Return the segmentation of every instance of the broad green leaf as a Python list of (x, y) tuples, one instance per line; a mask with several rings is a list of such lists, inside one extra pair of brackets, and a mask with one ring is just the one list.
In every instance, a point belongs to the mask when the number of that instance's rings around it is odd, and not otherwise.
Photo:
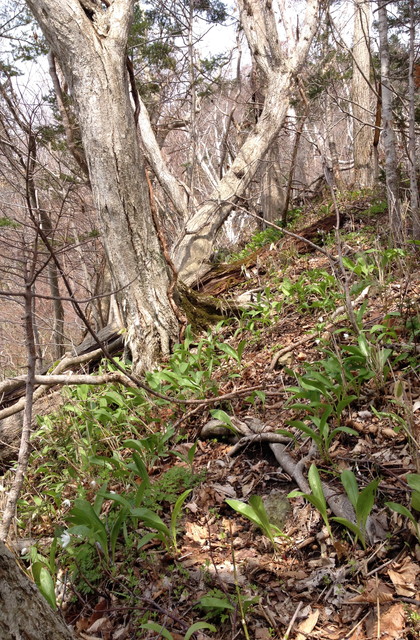
[(346, 397), (340, 401), (337, 405), (336, 409), (336, 413), (339, 417), (343, 411), (346, 407), (350, 405), (353, 400), (357, 399), (357, 396), (353, 395)]
[(368, 358), (371, 352), (371, 346), (368, 342), (364, 334), (360, 333), (358, 337), (358, 342), (362, 355), (366, 358)]
[(356, 508), (356, 515), (358, 522), (364, 528), (368, 517), (373, 507), (375, 500), (375, 496), (380, 479), (374, 480), (361, 491), (358, 498)]
[(172, 543), (176, 550), (176, 527), (178, 519), (185, 501), (193, 489), (188, 489), (181, 494), (176, 501), (172, 511), (171, 517), (170, 528)]
[(326, 512), (326, 503), (321, 481), (317, 467), (312, 463), (308, 473), (308, 481), (314, 496), (323, 506), (323, 511)]
[(110, 542), (111, 556), (114, 561), (117, 540), (122, 527), (128, 516), (128, 509), (121, 509), (111, 529), (110, 534)]
[(344, 526), (355, 534), (357, 539), (361, 542), (363, 547), (366, 548), (365, 536), (363, 531), (357, 525), (345, 518), (335, 517), (331, 518), (331, 519)]
[(408, 518), (415, 526), (417, 526), (417, 522), (412, 513), (404, 506), (398, 503), (390, 502), (386, 502), (385, 505), (389, 507), (389, 508), (403, 516)]
[(246, 517), (259, 527), (263, 526), (261, 521), (259, 517), (254, 508), (250, 505), (246, 503), (239, 500), (233, 499), (226, 499), (226, 503), (237, 512)]
[(219, 598), (211, 596), (203, 596), (200, 601), (198, 606), (203, 608), (224, 610), (224, 609), (229, 610), (234, 610), (234, 606), (226, 599)]
[(358, 502), (359, 492), (357, 482), (353, 472), (347, 469), (342, 472), (341, 477), (341, 481), (344, 488), (350, 501), (356, 511), (357, 500)]
[(54, 582), (50, 573), (46, 566), (42, 562), (37, 562), (32, 565), (32, 571), (35, 582), (39, 589), (41, 593), (53, 609), (56, 610), (57, 606), (55, 592), (55, 587)]
[(131, 516), (139, 518), (143, 522), (145, 526), (155, 529), (161, 532), (166, 536), (170, 537), (170, 532), (167, 526), (158, 515), (151, 510), (146, 508), (132, 508), (130, 512)]
[(159, 624), (157, 623), (152, 622), (148, 622), (141, 625), (140, 628), (157, 632), (158, 634), (167, 640), (173, 640), (173, 635), (167, 630)]
[(217, 410), (211, 410), (210, 413), (214, 419), (215, 419), (219, 420), (225, 424), (228, 428), (236, 433), (238, 431), (237, 430), (234, 426), (229, 415), (224, 411), (219, 409), (215, 409)]
[(406, 478), (407, 480), (408, 485), (414, 490), (418, 492), (420, 492), (420, 474), (407, 474)]
[(213, 625), (209, 623), (202, 621), (198, 621), (190, 626), (184, 637), (184, 640), (190, 640), (190, 639), (195, 632), (200, 630), (203, 629), (207, 629), (211, 632), (215, 633), (218, 629)]

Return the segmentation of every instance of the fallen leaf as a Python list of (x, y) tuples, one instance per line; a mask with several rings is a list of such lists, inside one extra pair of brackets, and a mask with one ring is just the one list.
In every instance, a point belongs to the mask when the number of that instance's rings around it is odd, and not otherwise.
[(348, 600), (348, 603), (370, 603), (372, 604), (389, 602), (393, 600), (393, 594), (390, 587), (379, 581), (372, 579), (367, 582), (362, 593)]
[(308, 634), (310, 634), (316, 625), (321, 611), (317, 609), (310, 614), (306, 620), (302, 621), (297, 628), (298, 632), (299, 632), (296, 637), (296, 640), (306, 640)]
[(401, 565), (395, 568), (388, 570), (388, 575), (390, 578), (396, 589), (397, 594), (401, 596), (412, 597), (416, 592), (415, 583), (416, 577), (419, 571), (419, 567), (416, 563), (412, 562), (410, 558), (406, 557)]

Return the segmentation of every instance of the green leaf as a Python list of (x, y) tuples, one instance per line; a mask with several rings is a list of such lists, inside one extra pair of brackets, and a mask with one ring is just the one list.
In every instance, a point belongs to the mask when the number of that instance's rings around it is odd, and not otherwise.
[(226, 503), (233, 509), (250, 520), (259, 527), (263, 528), (262, 527), (262, 523), (258, 515), (252, 506), (246, 503), (239, 500), (233, 499), (226, 499)]
[(202, 621), (198, 621), (190, 626), (184, 637), (184, 640), (190, 640), (190, 639), (195, 632), (200, 630), (203, 629), (207, 629), (211, 632), (215, 633), (218, 629), (213, 625), (209, 623)]
[(408, 485), (414, 490), (418, 492), (420, 492), (420, 474), (407, 474), (406, 478), (407, 480)]
[(41, 562), (35, 562), (32, 566), (32, 573), (36, 584), (39, 590), (43, 596), (54, 610), (57, 610), (57, 605), (55, 593), (55, 586), (50, 572), (45, 565)]
[(353, 395), (343, 398), (337, 405), (336, 410), (336, 414), (341, 417), (341, 414), (346, 407), (350, 405), (353, 400), (357, 399), (357, 396)]
[(341, 481), (349, 499), (355, 510), (359, 496), (359, 492), (357, 482), (354, 473), (350, 470), (347, 469), (342, 472), (341, 477)]
[(386, 502), (385, 505), (394, 511), (405, 517), (406, 517), (416, 526), (417, 526), (417, 522), (415, 518), (411, 512), (404, 506), (398, 503), (390, 502)]
[(360, 333), (358, 337), (358, 342), (360, 349), (361, 352), (364, 357), (367, 358), (370, 356), (371, 350), (371, 346), (368, 342), (364, 334)]
[(155, 529), (163, 534), (169, 538), (170, 536), (170, 532), (168, 527), (156, 513), (149, 509), (145, 508), (132, 508), (130, 512), (131, 516), (139, 518), (143, 522), (145, 526)]
[(317, 467), (312, 463), (308, 473), (308, 481), (313, 494), (319, 503), (323, 505), (323, 510), (326, 514), (327, 507), (321, 481)]
[(159, 624), (153, 622), (149, 622), (144, 624), (143, 624), (139, 627), (142, 629), (151, 630), (156, 632), (160, 634), (160, 636), (161, 636), (167, 640), (173, 640), (173, 635), (167, 630)]
[(176, 527), (178, 519), (185, 501), (193, 489), (188, 489), (181, 494), (176, 501), (172, 511), (171, 517), (170, 528), (172, 543), (175, 550), (176, 550)]
[(211, 596), (204, 596), (200, 599), (199, 606), (208, 609), (230, 610), (234, 610), (234, 606), (226, 599), (219, 598)]
[(110, 532), (110, 542), (111, 556), (114, 561), (116, 545), (118, 538), (120, 532), (123, 525), (126, 521), (128, 516), (128, 509), (121, 509), (114, 523)]
[(374, 480), (361, 491), (358, 498), (356, 508), (356, 514), (357, 520), (359, 524), (364, 529), (367, 519), (374, 505), (376, 492), (379, 484), (379, 479)]
[(363, 547), (366, 548), (365, 538), (364, 531), (360, 528), (354, 523), (345, 518), (337, 517), (330, 518), (340, 524), (344, 526), (355, 534), (357, 539), (361, 542)]
[(217, 410), (211, 410), (210, 413), (214, 419), (220, 420), (222, 422), (231, 430), (237, 433), (237, 430), (234, 426), (229, 415), (224, 411), (219, 409), (215, 409)]

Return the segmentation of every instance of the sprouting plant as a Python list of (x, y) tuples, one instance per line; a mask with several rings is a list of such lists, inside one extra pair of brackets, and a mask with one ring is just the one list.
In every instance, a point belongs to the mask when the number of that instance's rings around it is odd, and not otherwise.
[(57, 572), (55, 557), (57, 549), (57, 541), (55, 538), (50, 548), (49, 557), (47, 558), (40, 554), (36, 548), (32, 547), (30, 551), (31, 569), (33, 578), (39, 590), (44, 597), (53, 609), (57, 609), (57, 602), (55, 590), (55, 580)]
[(299, 491), (294, 491), (290, 493), (288, 497), (293, 497), (302, 496), (317, 508), (321, 515), (331, 537), (332, 536), (330, 520), (336, 521), (344, 526), (356, 535), (356, 541), (359, 540), (364, 548), (366, 548), (366, 525), (367, 519), (373, 507), (377, 488), (379, 483), (378, 479), (374, 480), (360, 492), (359, 491), (355, 477), (352, 471), (346, 469), (341, 475), (341, 481), (355, 512), (355, 522), (339, 517), (328, 517), (327, 505), (321, 480), (316, 466), (312, 463), (308, 475), (308, 479), (312, 494), (306, 494)]
[[(408, 484), (412, 491), (411, 495), (410, 504), (411, 509), (420, 513), (420, 474), (407, 474), (406, 478)], [(392, 502), (385, 502), (386, 506), (403, 516), (408, 518), (414, 528), (415, 534), (420, 544), (420, 525), (416, 516), (406, 507), (398, 503)]]
[(234, 499), (226, 499), (227, 504), (236, 511), (247, 518), (259, 527), (270, 541), (275, 549), (277, 548), (275, 537), (288, 537), (275, 525), (270, 521), (263, 501), (260, 496), (254, 495), (256, 496), (251, 496), (248, 503)]
[[(194, 633), (201, 630), (206, 629), (212, 632), (216, 632), (217, 630), (215, 626), (207, 622), (202, 621), (198, 621), (190, 626), (187, 631), (183, 637), (183, 640), (190, 640)], [(155, 622), (148, 622), (141, 625), (141, 629), (149, 630), (157, 632), (159, 636), (164, 638), (167, 640), (174, 640), (173, 634), (168, 631), (165, 627)], [(176, 635), (179, 637), (179, 634)]]
[(356, 518), (356, 524), (345, 518), (337, 517), (331, 519), (344, 526), (356, 535), (355, 544), (359, 539), (364, 549), (366, 547), (366, 523), (369, 516), (374, 505), (376, 493), (379, 483), (379, 479), (376, 479), (369, 483), (363, 490), (359, 492), (357, 482), (353, 472), (350, 470), (345, 470), (340, 474), (341, 482), (354, 509)]
[[(292, 392), (290, 408), (307, 413), (310, 420), (309, 424), (299, 420), (287, 421), (290, 425), (298, 429), (310, 437), (316, 445), (320, 453), (324, 459), (329, 459), (329, 449), (334, 438), (342, 432), (352, 435), (357, 435), (356, 431), (348, 427), (341, 425), (341, 417), (344, 409), (350, 405), (352, 401), (356, 399), (356, 395), (347, 395), (347, 390), (341, 378), (337, 379), (322, 372), (315, 370), (315, 364), (307, 368), (308, 372), (302, 376), (298, 376), (299, 387), (289, 387), (288, 391)], [(330, 418), (335, 419), (336, 426), (331, 426), (329, 422)], [(304, 399), (306, 403), (295, 401)], [(325, 360), (317, 365), (326, 364)]]
[(315, 464), (311, 464), (308, 474), (308, 480), (312, 493), (308, 494), (297, 490), (292, 491), (288, 495), (289, 498), (299, 497), (300, 496), (304, 498), (314, 506), (319, 512), (324, 522), (330, 537), (333, 538), (328, 514), (327, 505), (325, 498), (321, 480), (319, 474), (319, 472)]
[(202, 596), (196, 606), (196, 607), (205, 611), (206, 615), (205, 614), (206, 619), (218, 619), (222, 622), (228, 618), (229, 612), (234, 611), (234, 605), (232, 604), (231, 597), (228, 598), (220, 589), (213, 589), (204, 596)]

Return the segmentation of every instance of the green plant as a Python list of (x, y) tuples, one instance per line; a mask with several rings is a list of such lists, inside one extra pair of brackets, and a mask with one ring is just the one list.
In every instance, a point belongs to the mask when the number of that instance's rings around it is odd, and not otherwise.
[[(420, 474), (407, 474), (407, 483), (412, 490), (411, 494), (410, 503), (411, 509), (420, 513)], [(414, 528), (415, 534), (420, 544), (420, 525), (416, 516), (406, 507), (398, 503), (392, 502), (385, 502), (386, 506), (403, 516), (408, 518)]]
[(55, 591), (55, 581), (57, 573), (56, 560), (55, 560), (57, 548), (57, 541), (55, 538), (50, 548), (49, 557), (47, 558), (40, 554), (35, 546), (30, 548), (31, 571), (34, 581), (41, 593), (53, 609), (57, 609), (57, 603)]
[[(297, 376), (299, 386), (287, 388), (292, 394), (289, 405), (291, 409), (306, 412), (310, 418), (310, 425), (300, 420), (289, 420), (288, 424), (298, 429), (310, 437), (316, 445), (320, 453), (324, 459), (329, 459), (329, 449), (334, 438), (341, 433), (346, 433), (350, 435), (357, 435), (356, 431), (348, 427), (341, 425), (341, 417), (344, 409), (350, 405), (352, 401), (356, 399), (356, 395), (347, 395), (347, 390), (341, 377), (328, 375), (328, 369), (330, 369), (331, 361), (321, 361), (307, 367), (307, 373), (301, 376)], [(332, 428), (329, 422), (332, 416), (337, 425)], [(296, 400), (306, 400), (306, 403), (296, 402)], [(324, 372), (318, 370), (314, 367), (323, 368)], [(341, 366), (336, 373), (341, 373)], [(335, 363), (340, 365), (337, 358)]]
[(327, 313), (334, 310), (341, 295), (336, 277), (323, 269), (312, 269), (302, 273), (297, 280), (293, 282), (289, 278), (285, 278), (280, 285), (280, 289), (286, 301), (292, 303), (300, 312), (311, 312), (318, 310)]
[(359, 492), (357, 482), (353, 472), (350, 470), (344, 470), (341, 475), (341, 481), (348, 497), (354, 509), (356, 518), (356, 524), (345, 518), (335, 517), (331, 519), (344, 526), (356, 535), (355, 544), (359, 539), (364, 549), (366, 547), (366, 523), (370, 513), (374, 505), (377, 488), (379, 484), (379, 479), (374, 480), (366, 486), (363, 490)]
[(205, 612), (205, 619), (217, 619), (223, 622), (228, 618), (229, 612), (234, 611), (234, 606), (231, 597), (227, 597), (225, 593), (218, 589), (213, 589), (204, 596), (201, 597), (199, 601), (195, 606)]
[(360, 492), (354, 475), (350, 470), (345, 470), (341, 475), (341, 481), (349, 499), (354, 509), (356, 522), (353, 522), (345, 518), (337, 517), (329, 518), (327, 509), (327, 505), (322, 484), (318, 470), (314, 464), (312, 464), (308, 474), (308, 479), (312, 494), (306, 494), (300, 491), (293, 491), (287, 496), (290, 498), (301, 496), (310, 502), (320, 513), (331, 537), (333, 537), (331, 529), (330, 520), (335, 521), (344, 526), (356, 535), (356, 541), (359, 540), (364, 548), (366, 548), (366, 522), (374, 504), (376, 491), (380, 480), (374, 480)]
[[(190, 626), (184, 636), (182, 640), (190, 640), (194, 633), (201, 630), (206, 629), (212, 632), (216, 632), (217, 630), (215, 626), (209, 623), (202, 621), (198, 621)], [(159, 635), (168, 640), (173, 640), (174, 637), (166, 628), (159, 624), (154, 622), (148, 622), (141, 625), (140, 629), (150, 630), (159, 633)], [(179, 637), (179, 634), (176, 635)]]
[(308, 473), (308, 480), (312, 493), (308, 494), (297, 490), (292, 491), (288, 495), (289, 498), (302, 497), (312, 504), (319, 512), (330, 536), (333, 539), (330, 522), (329, 520), (327, 506), (321, 481), (317, 467), (312, 463)]
[(241, 324), (246, 330), (254, 332), (261, 326), (270, 326), (280, 314), (283, 304), (281, 301), (275, 299), (274, 295), (270, 288), (271, 287), (266, 287), (263, 292), (258, 293), (256, 301), (249, 305), (249, 307), (242, 312), (241, 319)]
[(149, 386), (166, 394), (170, 393), (182, 398), (189, 398), (192, 394), (196, 397), (204, 397), (208, 392), (217, 393), (217, 385), (212, 376), (215, 368), (223, 362), (227, 362), (233, 359), (236, 363), (240, 364), (245, 346), (245, 341), (241, 341), (236, 349), (222, 340), (218, 341), (217, 336), (223, 323), (222, 321), (197, 342), (193, 336), (191, 326), (187, 327), (184, 340), (181, 344), (176, 345), (166, 367), (146, 374), (146, 379)]
[(254, 495), (256, 496), (251, 496), (248, 503), (234, 499), (226, 499), (227, 504), (236, 511), (247, 518), (259, 527), (270, 541), (275, 549), (277, 548), (275, 537), (287, 537), (277, 526), (270, 522), (269, 518), (264, 505), (263, 501), (260, 496)]

